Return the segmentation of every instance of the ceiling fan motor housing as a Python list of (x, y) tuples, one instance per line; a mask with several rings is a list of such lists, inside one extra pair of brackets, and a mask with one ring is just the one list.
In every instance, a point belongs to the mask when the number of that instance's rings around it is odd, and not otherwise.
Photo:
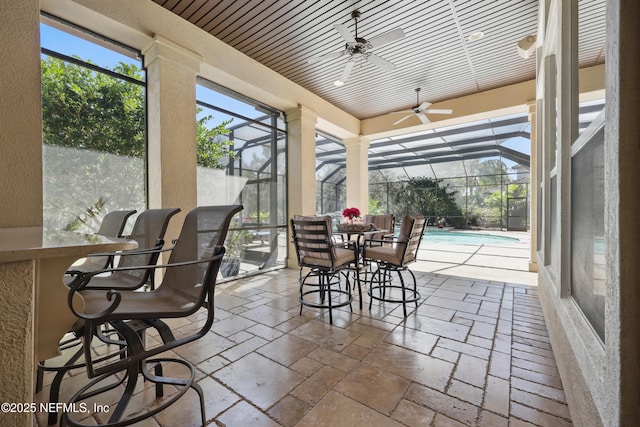
[(356, 61), (361, 62), (368, 62), (385, 71), (392, 71), (395, 67), (392, 63), (370, 51), (375, 47), (379, 47), (398, 40), (404, 37), (405, 35), (402, 29), (398, 28), (376, 36), (369, 40), (358, 36), (358, 20), (361, 16), (360, 12), (356, 10), (351, 13), (352, 18), (355, 22), (355, 35), (353, 35), (346, 24), (334, 24), (335, 29), (346, 42), (342, 51), (310, 59), (308, 63), (314, 63), (322, 61), (334, 59), (346, 54), (348, 57), (340, 79), (333, 82), (337, 86), (342, 86), (349, 77)]

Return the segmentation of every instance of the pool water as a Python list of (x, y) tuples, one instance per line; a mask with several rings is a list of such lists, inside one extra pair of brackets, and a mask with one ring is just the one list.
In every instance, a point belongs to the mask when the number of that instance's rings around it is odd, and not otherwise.
[(428, 231), (424, 233), (423, 240), (424, 243), (437, 243), (460, 244), (478, 245), (487, 244), (514, 243), (519, 241), (519, 239), (509, 237), (478, 233), (457, 232), (449, 231)]

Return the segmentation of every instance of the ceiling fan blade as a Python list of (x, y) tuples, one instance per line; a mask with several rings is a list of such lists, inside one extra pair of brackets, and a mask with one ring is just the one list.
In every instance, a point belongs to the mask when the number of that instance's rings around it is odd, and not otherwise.
[(345, 83), (348, 79), (352, 70), (354, 65), (354, 61), (353, 60), (349, 60), (345, 65), (345, 67), (340, 78), (341, 83)]
[(373, 37), (368, 40), (369, 44), (373, 47), (379, 47), (387, 44), (401, 39), (405, 37), (405, 34), (402, 28), (397, 28), (386, 33)]
[(426, 110), (425, 113), (432, 114), (452, 114), (453, 111), (450, 109), (428, 109), (430, 110)]
[(395, 122), (392, 124), (396, 125), (409, 118), (413, 116), (413, 114), (409, 114)]
[(356, 41), (354, 37), (349, 30), (346, 25), (340, 24), (334, 24), (334, 27), (336, 30), (342, 37), (346, 42), (347, 43), (356, 43)]
[(430, 122), (428, 118), (423, 114), (419, 113), (421, 114), (417, 114), (418, 118), (420, 119), (423, 124), (429, 124)]
[(373, 64), (385, 71), (392, 71), (395, 67), (395, 65), (388, 61), (373, 53), (369, 53), (366, 60)]
[(307, 60), (307, 62), (311, 64), (320, 62), (340, 57), (344, 54), (344, 50), (340, 52), (332, 53), (319, 56), (313, 57)]
[(425, 101), (417, 107), (417, 110), (421, 111), (419, 112), (423, 112), (432, 104), (429, 102)]
[(388, 113), (389, 114), (411, 114), (415, 112), (412, 110), (403, 110), (401, 111), (396, 111)]

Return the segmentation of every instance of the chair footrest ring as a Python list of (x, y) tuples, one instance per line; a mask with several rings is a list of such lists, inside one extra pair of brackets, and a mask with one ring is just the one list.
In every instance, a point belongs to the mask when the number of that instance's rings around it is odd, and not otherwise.
[(303, 292), (301, 297), (299, 298), (299, 302), (304, 305), (315, 308), (337, 308), (352, 304), (353, 297), (350, 292), (345, 290), (333, 289), (331, 292), (332, 296), (335, 296), (336, 294), (349, 296), (346, 300), (337, 302), (333, 301), (330, 306), (328, 302), (315, 303), (304, 298), (304, 296), (314, 294), (323, 294), (328, 295), (328, 291), (319, 289), (312, 290)]
[[(150, 365), (150, 369), (142, 371), (136, 368), (127, 370), (126, 377), (127, 385), (118, 403), (111, 407), (96, 405), (90, 402), (95, 400), (94, 396), (110, 391), (122, 384), (122, 380), (96, 388), (97, 385), (112, 376), (116, 373), (107, 373), (96, 378), (80, 389), (69, 401), (67, 407), (78, 409), (76, 413), (63, 412), (61, 425), (66, 426), (82, 427), (95, 425), (95, 419), (87, 414), (101, 414), (106, 417), (110, 417), (108, 421), (100, 425), (115, 427), (121, 427), (131, 425), (153, 416), (170, 406), (177, 401), (191, 388), (197, 392), (200, 398), (204, 426), (204, 403), (202, 390), (195, 380), (195, 368), (190, 362), (175, 358), (156, 358), (145, 360), (141, 365)], [(156, 397), (162, 396), (162, 385), (171, 385), (178, 389), (175, 394), (159, 402), (156, 406), (142, 413), (137, 411), (129, 418), (124, 417), (131, 414), (129, 410), (127, 413), (127, 406), (131, 399), (140, 372), (146, 380), (156, 384)], [(162, 363), (177, 363), (187, 368), (188, 374), (183, 378), (168, 377), (162, 376)], [(150, 371), (155, 370), (155, 375)], [(87, 421), (91, 424), (83, 424)]]
[[(408, 302), (415, 302), (421, 299), (419, 292), (413, 290), (399, 285), (375, 285), (370, 287), (367, 291), (368, 296), (373, 299), (385, 302), (399, 303)], [(395, 289), (404, 290), (409, 297), (405, 299), (396, 299), (384, 297), (373, 295), (373, 290), (379, 290), (383, 292), (390, 289)]]

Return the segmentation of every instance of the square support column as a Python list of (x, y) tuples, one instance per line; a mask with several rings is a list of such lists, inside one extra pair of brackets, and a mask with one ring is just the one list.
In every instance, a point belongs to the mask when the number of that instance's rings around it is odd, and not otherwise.
[(148, 123), (148, 195), (150, 208), (163, 208), (176, 207), (182, 209), (179, 218), (171, 222), (167, 234), (167, 242), (178, 235), (184, 214), (197, 206), (196, 130), (196, 77), (199, 72), (202, 57), (156, 34), (153, 41), (143, 50), (145, 65), (147, 69)]
[[(307, 215), (316, 215), (316, 180), (315, 169), (316, 165), (315, 142), (317, 116), (315, 112), (299, 104), (298, 108), (286, 112), (288, 133), (287, 150), (287, 192), (288, 217), (298, 214)], [(297, 267), (297, 260), (295, 254), (295, 248), (291, 242), (291, 230), (288, 230), (288, 252), (286, 265), (291, 268)]]
[[(0, 10), (0, 51), (3, 57), (2, 77), (0, 81), (0, 180), (0, 201), (2, 208), (0, 215), (0, 227), (42, 227), (43, 204), (42, 191), (42, 146), (40, 40), (39, 33), (40, 5), (38, 0), (25, 0), (17, 2), (4, 2)], [(0, 264), (0, 305), (2, 312), (0, 326), (0, 401), (12, 403), (33, 403), (34, 377), (34, 345), (33, 340), (35, 300), (34, 280), (24, 280), (34, 276), (36, 265), (32, 262), (27, 261)], [(9, 427), (33, 425), (33, 415), (26, 411), (21, 413), (0, 413), (0, 425)]]
[(346, 201), (347, 207), (358, 207), (363, 215), (368, 213), (368, 149), (370, 145), (370, 140), (360, 135), (359, 137), (345, 139), (344, 142), (346, 150)]

